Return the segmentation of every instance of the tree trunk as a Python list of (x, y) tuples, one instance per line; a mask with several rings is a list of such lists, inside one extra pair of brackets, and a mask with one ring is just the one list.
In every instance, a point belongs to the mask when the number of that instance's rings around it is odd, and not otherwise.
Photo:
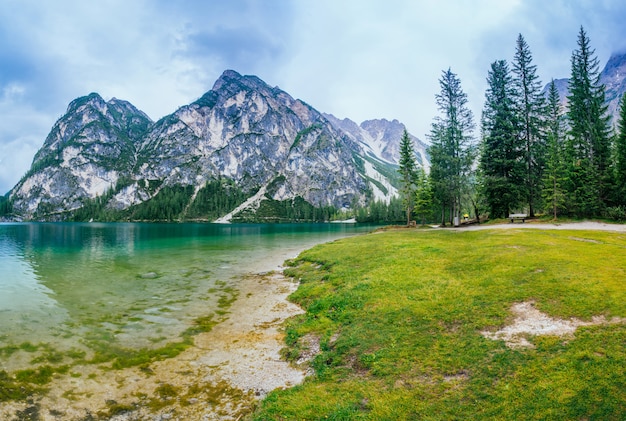
[(480, 219), (478, 207), (476, 202), (472, 196), (470, 199), (472, 203), (472, 207), (473, 206), (476, 218), (478, 224), (480, 224)]
[(526, 132), (528, 137), (526, 141), (527, 148), (528, 174), (529, 212), (529, 217), (534, 217), (534, 203), (533, 205), (535, 191), (534, 190), (533, 168), (532, 161), (531, 145), (530, 132), (530, 127), (527, 121), (526, 126)]
[(441, 211), (442, 211), (441, 216), (441, 226), (444, 227), (446, 226), (445, 215), (445, 204), (442, 204)]
[(553, 180), (553, 216), (555, 221), (557, 218), (557, 197), (556, 192), (557, 187), (556, 176)]

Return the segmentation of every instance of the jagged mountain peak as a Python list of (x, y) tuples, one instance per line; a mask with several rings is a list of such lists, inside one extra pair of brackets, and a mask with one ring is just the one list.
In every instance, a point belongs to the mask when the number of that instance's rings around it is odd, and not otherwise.
[(366, 120), (362, 122), (360, 126), (367, 129), (367, 128), (378, 127), (382, 126), (386, 129), (392, 128), (396, 128), (404, 130), (405, 126), (396, 119), (390, 120), (383, 118), (377, 119)]
[(207, 115), (207, 110), (201, 111), (202, 108), (211, 109), (215, 107), (221, 108), (231, 116), (238, 113), (252, 113), (253, 115), (245, 119), (254, 124), (265, 117), (268, 110), (282, 113), (293, 114), (307, 126), (322, 118), (320, 113), (312, 107), (300, 99), (295, 99), (286, 92), (277, 87), (272, 87), (256, 76), (250, 75), (243, 75), (233, 70), (225, 70), (214, 84), (212, 89), (190, 105), (181, 107), (172, 117), (181, 119), (184, 114), (188, 116), (197, 112)]
[(213, 108), (219, 102), (223, 102), (240, 94), (240, 99), (247, 95), (259, 95), (266, 98), (270, 98), (279, 99), (286, 103), (291, 103), (298, 100), (294, 100), (290, 95), (276, 87), (271, 87), (258, 77), (253, 75), (243, 75), (233, 70), (225, 70), (214, 84), (211, 90), (207, 92), (189, 106)]
[(119, 99), (114, 97), (107, 101), (98, 93), (93, 92), (87, 95), (77, 98), (70, 102), (65, 114), (61, 119), (70, 118), (76, 115), (83, 115), (95, 112), (99, 113), (111, 121), (120, 116), (127, 116), (131, 115), (134, 117), (138, 114), (141, 118), (151, 122), (152, 121), (149, 116), (135, 107), (134, 105), (127, 101)]
[(66, 111), (66, 115), (84, 110), (87, 107), (93, 107), (99, 110), (106, 108), (106, 101), (97, 93), (93, 92), (89, 94), (78, 98), (77, 98), (70, 102)]
[(604, 74), (610, 74), (621, 71), (626, 65), (626, 50), (618, 52), (614, 52), (610, 57), (605, 67)]
[(266, 91), (270, 91), (273, 89), (259, 78), (253, 75), (243, 75), (233, 70), (225, 70), (214, 84), (211, 90), (215, 92), (229, 94), (235, 94), (243, 90)]
[(107, 103), (108, 107), (113, 107), (113, 109), (127, 114), (131, 114), (135, 115), (136, 114), (140, 115), (147, 120), (151, 121), (152, 123), (152, 119), (144, 112), (135, 107), (133, 104), (128, 101), (120, 99), (113, 97)]
[(233, 70), (225, 70), (222, 74), (216, 81), (213, 86), (211, 90), (213, 91), (217, 91), (228, 90), (229, 85), (234, 85), (238, 88), (245, 82), (246, 78), (237, 72)]
[[(359, 124), (347, 118), (340, 119), (331, 114), (323, 114), (337, 129), (347, 133), (348, 136), (365, 147), (368, 154), (375, 156), (393, 164), (397, 164), (399, 160), (399, 146), (401, 138), (406, 126), (396, 119), (390, 120), (384, 118), (367, 120)], [(413, 135), (409, 134), (413, 142), (417, 161), (421, 165), (427, 170), (429, 169), (428, 159), (426, 150), (427, 146), (419, 139)]]
[(36, 154), (30, 169), (27, 173), (10, 192), (16, 212), (29, 217), (33, 215), (60, 212), (70, 212), (83, 206), (86, 200), (102, 195), (109, 190), (119, 181), (120, 177), (130, 174), (137, 161), (137, 148), (142, 138), (153, 123), (147, 115), (140, 111), (129, 102), (113, 98), (107, 102), (96, 92), (73, 100), (69, 105), (66, 113), (56, 121), (43, 145)]
[(406, 127), (396, 119), (390, 121), (386, 119), (375, 119), (371, 120), (367, 120), (361, 123), (360, 127), (367, 131), (372, 137), (381, 141), (385, 139), (397, 138), (400, 139)]
[[(150, 179), (164, 179), (181, 184), (203, 183), (219, 175), (227, 177), (249, 192), (273, 184), (268, 194), (282, 200), (294, 192), (316, 205), (328, 204), (329, 195), (319, 193), (323, 186), (311, 187), (319, 181), (304, 180), (306, 175), (317, 175), (318, 169), (312, 168), (305, 171), (299, 167), (321, 150), (316, 146), (322, 143), (333, 145), (329, 140), (334, 138), (334, 151), (329, 148), (324, 152), (332, 154), (343, 148), (340, 154), (334, 158), (348, 168), (344, 172), (360, 178), (353, 170), (352, 155), (346, 152), (348, 145), (341, 146), (340, 135), (336, 133), (320, 113), (300, 100), (296, 100), (278, 88), (272, 88), (256, 76), (243, 76), (231, 69), (223, 73), (210, 91), (190, 105), (181, 107), (173, 114), (159, 121), (147, 138), (146, 149), (151, 155), (147, 167)], [(301, 186), (297, 186), (294, 171), (301, 179)], [(169, 177), (172, 168), (177, 168), (176, 177)], [(334, 204), (344, 206), (346, 201), (342, 199)], [(279, 183), (273, 181), (277, 176), (283, 180)], [(347, 204), (354, 194), (349, 194)]]

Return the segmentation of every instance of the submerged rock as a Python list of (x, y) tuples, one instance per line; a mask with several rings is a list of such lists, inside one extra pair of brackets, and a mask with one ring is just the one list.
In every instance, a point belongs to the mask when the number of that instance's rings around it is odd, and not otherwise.
[(148, 272), (143, 274), (142, 275), (141, 273), (140, 278), (145, 279), (155, 279), (159, 277), (159, 275), (155, 272)]

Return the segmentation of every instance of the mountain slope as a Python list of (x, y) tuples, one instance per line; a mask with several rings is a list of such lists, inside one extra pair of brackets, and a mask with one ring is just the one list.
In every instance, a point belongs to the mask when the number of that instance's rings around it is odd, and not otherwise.
[(609, 108), (608, 111), (613, 118), (614, 123), (616, 123), (619, 115), (619, 104), (624, 93), (626, 93), (626, 52), (617, 54), (613, 54), (607, 63), (601, 74), (600, 82), (606, 86), (606, 99)]
[(131, 176), (136, 160), (137, 144), (145, 133), (152, 122), (146, 115), (127, 102), (114, 99), (106, 102), (97, 94), (93, 93), (87, 96), (76, 99), (69, 105), (66, 114), (56, 122), (41, 148), (35, 156), (30, 170), (12, 190), (10, 196), (16, 213), (30, 217), (37, 217), (63, 211), (76, 209), (82, 206), (82, 199), (101, 195), (117, 183), (121, 178)]
[[(196, 101), (155, 122), (127, 102), (116, 100), (106, 102), (96, 93), (71, 102), (66, 114), (56, 123), (34, 161), (31, 169), (9, 195), (20, 218), (56, 219), (84, 218), (98, 206), (97, 219), (105, 210), (116, 219), (177, 219), (196, 218), (213, 220), (223, 216), (254, 215), (264, 202), (275, 209), (294, 207), (307, 208), (349, 208), (356, 204), (363, 205), (374, 198), (387, 200), (396, 193), (397, 146), (404, 126), (396, 121), (379, 120), (365, 123), (356, 132), (342, 127), (334, 117), (321, 113), (277, 88), (271, 87), (255, 76), (244, 76), (228, 69), (215, 83), (212, 89)], [(427, 160), (422, 147), (419, 159)], [(230, 213), (239, 206), (238, 213)]]
[[(269, 87), (256, 77), (243, 76), (228, 70), (216, 83), (213, 89), (198, 101), (182, 108), (167, 118), (157, 123), (147, 138), (147, 154), (149, 163), (145, 170), (152, 178), (165, 179), (167, 183), (198, 184), (218, 175), (234, 180), (242, 189), (249, 191), (264, 186), (280, 177), (284, 178), (275, 187), (273, 198), (279, 200), (298, 195), (315, 205), (330, 204), (339, 207), (348, 206), (354, 195), (363, 193), (367, 188), (355, 171), (350, 145), (328, 124), (320, 113), (301, 101), (295, 100), (282, 91)], [(346, 186), (346, 192), (340, 192), (341, 186)], [(329, 195), (324, 192), (330, 188), (333, 194)]]
[[(344, 132), (363, 147), (367, 154), (373, 157), (380, 158), (394, 164), (398, 164), (400, 156), (399, 151), (400, 140), (406, 127), (397, 120), (389, 121), (385, 119), (368, 120), (363, 122), (359, 125), (350, 119), (345, 119), (341, 120), (330, 114), (324, 114), (334, 127)], [(429, 163), (426, 150), (427, 146), (423, 142), (413, 135), (409, 134), (409, 136), (413, 142), (417, 163), (428, 169)]]

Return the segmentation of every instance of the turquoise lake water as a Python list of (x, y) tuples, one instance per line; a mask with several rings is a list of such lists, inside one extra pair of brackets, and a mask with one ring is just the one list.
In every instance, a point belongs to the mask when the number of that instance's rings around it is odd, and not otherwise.
[[(235, 224), (230, 225), (204, 224), (8, 223), (0, 225), (0, 348), (24, 343), (47, 344), (56, 349), (88, 348), (90, 341), (106, 342), (116, 346), (132, 348), (154, 347), (175, 339), (197, 319), (211, 313), (217, 308), (218, 299), (232, 297), (232, 286), (246, 274), (270, 271), (280, 266), (283, 261), (316, 244), (370, 231), (372, 227), (349, 224), (279, 224), (275, 225)], [(0, 368), (14, 368), (15, 362), (10, 362), (0, 354)]]

